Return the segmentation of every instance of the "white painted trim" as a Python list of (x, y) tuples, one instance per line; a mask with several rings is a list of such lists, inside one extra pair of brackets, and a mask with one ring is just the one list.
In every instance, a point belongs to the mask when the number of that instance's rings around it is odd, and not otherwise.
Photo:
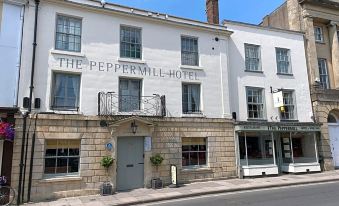
[(85, 57), (85, 54), (83, 53), (77, 52), (73, 52), (61, 50), (56, 50), (54, 49), (49, 52), (52, 54), (63, 55), (72, 56), (81, 57)]
[(200, 66), (196, 66), (186, 65), (180, 65), (180, 68), (183, 69), (199, 70), (204, 70), (204, 68)]
[(146, 61), (145, 61), (141, 59), (124, 58), (120, 58), (119, 56), (118, 61), (121, 62), (133, 63), (142, 64), (146, 64)]
[(1, 175), (2, 165), (3, 151), (4, 140), (0, 140), (0, 173)]

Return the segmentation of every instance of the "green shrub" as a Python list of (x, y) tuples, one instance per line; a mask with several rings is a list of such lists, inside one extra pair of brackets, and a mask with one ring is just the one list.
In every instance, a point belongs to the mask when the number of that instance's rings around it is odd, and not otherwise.
[(113, 164), (114, 159), (112, 157), (108, 156), (104, 156), (101, 161), (101, 165), (107, 169)]
[(150, 158), (151, 163), (155, 166), (159, 166), (163, 161), (165, 159), (161, 156), (159, 155), (161, 154), (157, 154), (151, 157)]

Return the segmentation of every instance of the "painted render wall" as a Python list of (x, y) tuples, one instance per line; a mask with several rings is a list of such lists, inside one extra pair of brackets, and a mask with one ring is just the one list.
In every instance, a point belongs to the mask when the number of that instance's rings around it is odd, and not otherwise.
[[(229, 30), (234, 31), (229, 43), (230, 75), (230, 99), (232, 99), (231, 111), (237, 113), (237, 120), (243, 121), (247, 121), (247, 113), (246, 86), (257, 87), (264, 88), (264, 95), (266, 118), (269, 121), (279, 121), (279, 113), (278, 108), (273, 108), (273, 97), (271, 93), (270, 86), (274, 90), (283, 88), (284, 89), (295, 90), (297, 118), (300, 122), (312, 122), (312, 110), (308, 82), (307, 69), (305, 56), (303, 35), (301, 33), (281, 32), (244, 24), (228, 22), (225, 23)], [(263, 73), (245, 72), (245, 52), (244, 43), (260, 45), (261, 61), (262, 69)], [(277, 75), (276, 54), (275, 47), (290, 49), (291, 63), (293, 76), (285, 75)]]
[(0, 79), (0, 107), (14, 107), (17, 105), (16, 100), (17, 100), (18, 84), (19, 75), (20, 59), (21, 36), (23, 19), (22, 18), (23, 6), (6, 1), (2, 3), (2, 12), (0, 12), (1, 17), (0, 18), (0, 60), (1, 64), (0, 71), (1, 72)]
[[(111, 91), (118, 92), (118, 77), (143, 78), (143, 96), (149, 96), (155, 94), (166, 95), (167, 109), (171, 117), (182, 117), (182, 93), (181, 88), (183, 82), (201, 83), (201, 99), (202, 109), (205, 116), (215, 118), (230, 117), (228, 94), (228, 88), (223, 88), (225, 94), (222, 94), (221, 84), (228, 84), (227, 72), (223, 72), (224, 76), (220, 75), (222, 71), (227, 71), (227, 35), (216, 31), (212, 32), (190, 27), (185, 27), (159, 21), (146, 20), (132, 15), (126, 16), (101, 11), (91, 10), (81, 7), (70, 6), (42, 1), (39, 9), (37, 50), (34, 98), (41, 98), (42, 102), (40, 112), (50, 112), (52, 71), (60, 71), (81, 74), (80, 105), (80, 114), (89, 115), (97, 115), (97, 94), (101, 91)], [(71, 15), (82, 19), (82, 50), (80, 54), (58, 51), (54, 51), (55, 27), (57, 14)], [(119, 55), (120, 25), (128, 25), (142, 28), (142, 54), (144, 63), (128, 63), (119, 61)], [(125, 64), (137, 66), (148, 66), (152, 68), (162, 68), (163, 72), (169, 74), (170, 70), (180, 71), (183, 77), (185, 72), (193, 72), (192, 79), (186, 78), (162, 77), (151, 75), (144, 76), (137, 74), (124, 73), (120, 68), (116, 73), (112, 68), (108, 73), (106, 67), (100, 72), (98, 67), (90, 69), (90, 61), (118, 64)], [(27, 24), (25, 28), (27, 36), (24, 40), (23, 75), (22, 73), (19, 101), (22, 107), (22, 98), (29, 95), (29, 88), (25, 85), (29, 85), (31, 49), (31, 25), (34, 18), (34, 7), (30, 7), (27, 12)], [(200, 69), (186, 69), (180, 68), (181, 62), (181, 35), (199, 37)], [(64, 64), (61, 68), (59, 58), (66, 58), (75, 60), (82, 60), (82, 69), (67, 68)], [(215, 41), (215, 37), (219, 37), (220, 41)]]

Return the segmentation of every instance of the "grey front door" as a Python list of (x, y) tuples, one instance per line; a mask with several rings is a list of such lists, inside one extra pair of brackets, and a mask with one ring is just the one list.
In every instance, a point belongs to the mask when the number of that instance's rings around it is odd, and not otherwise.
[(135, 189), (144, 187), (144, 137), (119, 137), (117, 144), (117, 190), (120, 191)]

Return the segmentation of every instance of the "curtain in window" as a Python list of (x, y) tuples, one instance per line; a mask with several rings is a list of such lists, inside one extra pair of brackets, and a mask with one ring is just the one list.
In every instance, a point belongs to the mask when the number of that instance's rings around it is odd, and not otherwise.
[(194, 112), (199, 112), (200, 110), (200, 85), (192, 85), (191, 88), (191, 93), (192, 101), (190, 105), (191, 105), (191, 111)]
[(55, 108), (76, 109), (77, 109), (78, 105), (80, 84), (80, 77), (76, 75), (60, 74), (55, 74), (54, 97), (54, 103), (53, 107)]

